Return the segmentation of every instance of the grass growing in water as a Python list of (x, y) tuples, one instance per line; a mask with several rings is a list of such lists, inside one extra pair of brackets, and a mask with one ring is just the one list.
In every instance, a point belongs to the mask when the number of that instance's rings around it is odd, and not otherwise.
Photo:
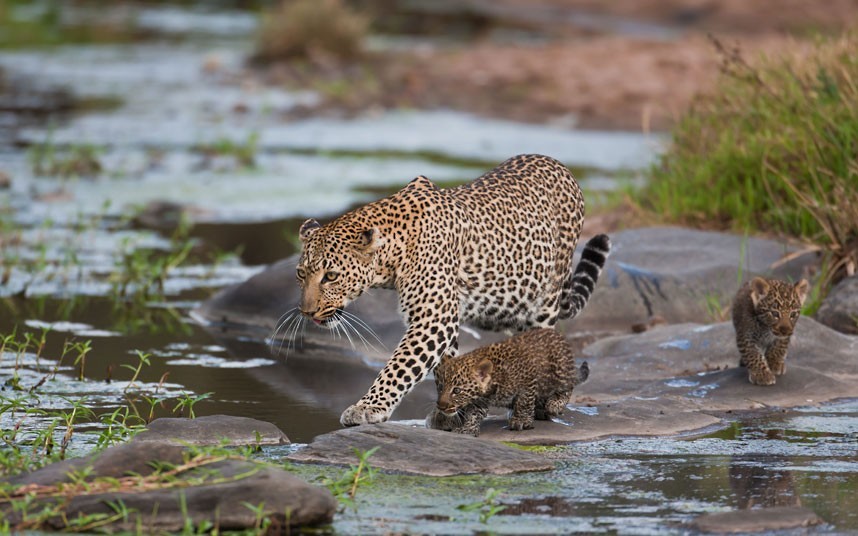
[(823, 280), (828, 284), (854, 272), (858, 263), (858, 55), (858, 34), (853, 33), (831, 40), (819, 41), (813, 49), (752, 64), (746, 61), (737, 49), (728, 49), (715, 40), (723, 59), (722, 75), (713, 94), (699, 99), (675, 127), (671, 146), (652, 170), (649, 185), (641, 192), (640, 203), (646, 208), (663, 215), (666, 219), (687, 224), (746, 230), (750, 229), (794, 236), (820, 245), (831, 257)]

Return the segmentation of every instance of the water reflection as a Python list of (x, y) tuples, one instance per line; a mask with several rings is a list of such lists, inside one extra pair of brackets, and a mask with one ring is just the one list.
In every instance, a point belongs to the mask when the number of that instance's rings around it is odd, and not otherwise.
[(790, 466), (789, 458), (777, 456), (753, 458), (737, 457), (731, 457), (728, 474), (730, 485), (736, 500), (736, 504), (739, 509), (763, 508), (787, 506), (802, 506), (801, 499), (797, 492), (792, 472), (780, 468)]

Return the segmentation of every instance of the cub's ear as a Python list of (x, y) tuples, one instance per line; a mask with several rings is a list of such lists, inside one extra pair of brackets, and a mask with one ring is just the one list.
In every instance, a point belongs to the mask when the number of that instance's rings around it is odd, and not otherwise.
[(308, 238), (321, 227), (318, 221), (314, 219), (307, 219), (301, 226), (299, 230), (299, 237), (301, 241), (305, 241)]
[(800, 305), (803, 305), (808, 295), (809, 287), (809, 282), (805, 279), (801, 279), (794, 287), (794, 289), (798, 298)]
[(482, 384), (486, 384), (490, 381), (494, 366), (492, 362), (487, 358), (481, 361), (476, 365), (475, 370), (475, 374), (478, 381)]
[(751, 297), (753, 305), (756, 306), (759, 302), (762, 299), (766, 296), (769, 290), (769, 284), (763, 279), (759, 277), (755, 277), (751, 282)]
[(378, 230), (374, 228), (369, 228), (360, 232), (358, 236), (358, 244), (360, 249), (367, 252), (371, 252), (376, 250), (384, 244), (385, 240), (384, 238)]

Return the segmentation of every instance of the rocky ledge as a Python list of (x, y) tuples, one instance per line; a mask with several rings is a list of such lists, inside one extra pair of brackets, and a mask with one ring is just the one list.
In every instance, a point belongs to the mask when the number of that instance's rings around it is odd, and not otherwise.
[(552, 470), (555, 464), (544, 457), (492, 441), (459, 434), (455, 434), (399, 423), (382, 423), (339, 430), (316, 437), (310, 445), (288, 456), (290, 461), (339, 465), (354, 465), (358, 462), (355, 450), (366, 451), (378, 447), (369, 461), (372, 467), (393, 472), (433, 476), (447, 476), (465, 474), (505, 474)]

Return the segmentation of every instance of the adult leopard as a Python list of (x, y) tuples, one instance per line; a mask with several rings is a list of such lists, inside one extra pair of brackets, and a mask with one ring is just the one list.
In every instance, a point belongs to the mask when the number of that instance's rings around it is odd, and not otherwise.
[(395, 194), (342, 215), (324, 226), (312, 219), (303, 223), (298, 234), (303, 245), (296, 271), (302, 294), (299, 311), (318, 325), (334, 328), (341, 310), (371, 287), (396, 288), (407, 329), (401, 341), (365, 396), (343, 412), (340, 421), (346, 426), (385, 421), (410, 389), (432, 371), (445, 353), (456, 354), (459, 325), (463, 321), (484, 329), (522, 331), (536, 327), (551, 327), (560, 319), (577, 315), (588, 301), (611, 247), (607, 235), (598, 235), (588, 242), (573, 273), (573, 255), (585, 216), (582, 192), (568, 169), (551, 157), (519, 154), (469, 184), (449, 189), (441, 189), (421, 175)]

